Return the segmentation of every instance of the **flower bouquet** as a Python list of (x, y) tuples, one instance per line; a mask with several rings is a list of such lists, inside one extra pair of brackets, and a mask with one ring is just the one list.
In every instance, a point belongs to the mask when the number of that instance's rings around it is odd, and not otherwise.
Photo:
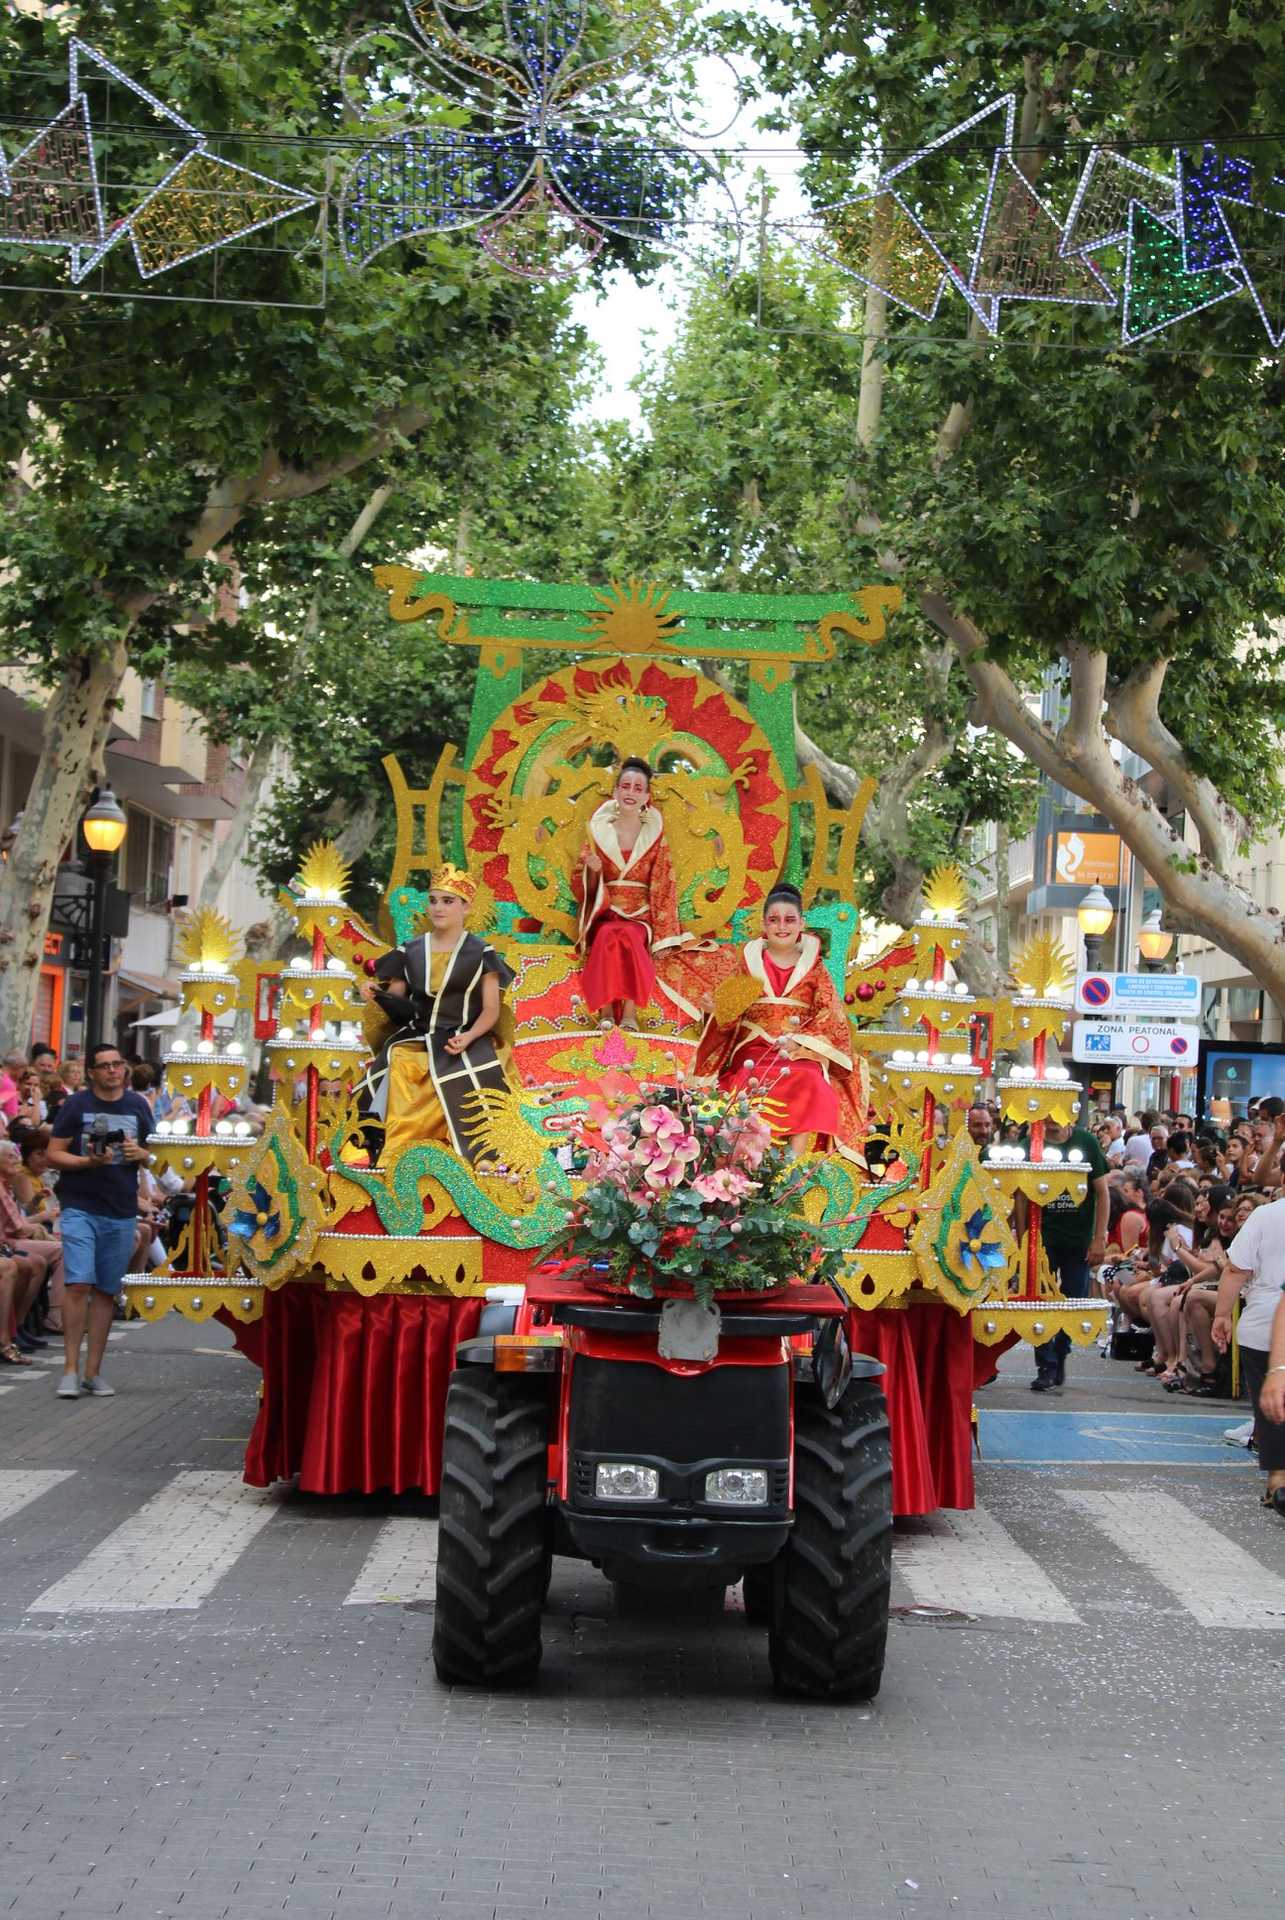
[(838, 1271), (843, 1255), (827, 1248), (797, 1210), (813, 1181), (806, 1169), (773, 1144), (769, 1125), (749, 1098), (680, 1087), (662, 1087), (609, 1119), (602, 1130), (606, 1150), (592, 1154), (584, 1170), (585, 1192), (567, 1205), (568, 1227), (546, 1256), (576, 1259), (585, 1273), (649, 1299), (660, 1290), (690, 1295), (708, 1307), (718, 1294), (770, 1290), (798, 1280), (828, 1280)]

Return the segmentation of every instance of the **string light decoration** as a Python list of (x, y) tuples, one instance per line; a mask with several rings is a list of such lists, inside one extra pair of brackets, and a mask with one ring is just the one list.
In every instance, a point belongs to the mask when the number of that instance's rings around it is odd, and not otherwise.
[[(1025, 176), (1013, 146), (1017, 100), (1010, 94), (997, 98), (880, 173), (875, 186), (845, 202), (819, 207), (811, 219), (775, 223), (804, 248), (926, 322), (936, 319), (947, 286), (961, 294), (986, 330), (996, 335), (1006, 301), (1120, 309), (1120, 342), (1131, 346), (1247, 290), (1274, 349), (1285, 343), (1285, 177), (1268, 176), (1269, 168), (1206, 142), (1199, 150), (1174, 148), (1175, 173), (1168, 175), (1105, 146), (1090, 147), (1063, 221)], [(967, 138), (945, 182), (914, 169)], [(1113, 285), (1100, 256), (1123, 252), (1123, 291)], [(993, 128), (1003, 143), (977, 153), (975, 139)]]
[(1136, 201), (1131, 203), (1125, 270), (1121, 340), (1128, 345), (1153, 336), (1193, 314), (1240, 293), (1243, 282), (1221, 266), (1193, 274), (1185, 269), (1181, 236)]
[(1063, 251), (1069, 254), (1083, 254), (1125, 243), (1128, 237), (1130, 204), (1137, 200), (1157, 218), (1173, 224), (1177, 219), (1177, 183), (1175, 178), (1158, 173), (1110, 149), (1095, 147), (1089, 151), (1068, 212), (1064, 230)]
[(1115, 305), (1116, 295), (1092, 262), (1064, 252), (1064, 227), (1019, 170), (1010, 152), (998, 150), (994, 156), (970, 279), (970, 289), (980, 300), (997, 303), (1017, 299), (1057, 304)]
[[(360, 268), (390, 246), (435, 233), (475, 229), (482, 247), (505, 270), (527, 280), (559, 279), (579, 271), (600, 253), (608, 234), (652, 246), (671, 244), (699, 191), (715, 186), (727, 204), (708, 224), (735, 252), (739, 249), (739, 217), (720, 173), (697, 151), (630, 138), (623, 126), (631, 109), (610, 87), (620, 74), (653, 61), (673, 23), (666, 8), (649, 0), (476, 0), (468, 38), (449, 16), (465, 10), (440, 0), (408, 0), (408, 16), (429, 65), (452, 98), (484, 123), (485, 131), (408, 127), (377, 142), (359, 157), (344, 183), (340, 203), (340, 239), (347, 259)], [(386, 111), (382, 93), (370, 111)]]
[(1186, 148), (1177, 150), (1179, 227), (1184, 268), (1191, 275), (1234, 263), (1235, 248), (1222, 215), (1220, 202), (1230, 201), (1245, 205), (1251, 204), (1253, 188), (1253, 164), (1237, 155), (1224, 154), (1207, 143), (1196, 159)]
[(545, 281), (574, 277), (596, 257), (604, 244), (604, 236), (566, 206), (543, 181), (528, 191), (513, 209), (478, 229), (478, 240), (487, 253), (515, 277)]
[(0, 155), (0, 241), (44, 249), (93, 249), (105, 239), (86, 97), (80, 93), (6, 165)]
[(1220, 202), (1220, 209), (1233, 249), (1235, 265), (1243, 278), (1273, 347), (1278, 350), (1285, 341), (1285, 213), (1269, 207), (1242, 207)]
[(925, 321), (933, 321), (951, 276), (950, 262), (891, 191), (884, 190), (818, 210), (818, 221), (793, 221), (778, 223), (796, 240), (855, 279)]
[[(317, 204), (317, 198), (212, 154), (207, 147), (209, 137), (89, 44), (73, 37), (68, 44), (68, 103), (7, 166), (0, 155), (0, 242), (66, 252), (71, 283), (78, 285), (115, 248), (128, 238), (141, 276), (148, 280)], [(124, 189), (137, 195), (122, 215), (106, 214), (96, 157), (94, 114), (85, 84), (92, 75), (124, 89), (151, 114), (176, 156), (155, 181)]]

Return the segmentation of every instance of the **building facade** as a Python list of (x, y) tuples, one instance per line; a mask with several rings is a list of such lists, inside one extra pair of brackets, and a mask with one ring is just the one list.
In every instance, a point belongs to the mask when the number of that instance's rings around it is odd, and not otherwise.
[[(126, 673), (106, 752), (106, 775), (127, 815), (128, 833), (116, 861), (116, 885), (128, 895), (128, 931), (113, 940), (102, 1028), (130, 1054), (155, 1058), (161, 1049), (158, 1029), (137, 1023), (177, 1008), (176, 943), (181, 908), (196, 902), (216, 851), (236, 812), (243, 781), (243, 765), (226, 749), (209, 744), (194, 714), (156, 681), (144, 681), (131, 670)], [(32, 1040), (49, 1041), (62, 1055), (78, 1053), (83, 1043), (86, 983), (80, 905), (89, 885), (78, 860), (84, 849), (69, 845), (60, 869), (45, 947)], [(34, 776), (42, 738), (44, 696), (16, 670), (0, 669), (0, 823), (7, 827), (22, 813)], [(272, 911), (272, 901), (247, 865), (237, 860), (214, 903), (238, 928), (265, 919)], [(26, 1044), (27, 1036), (3, 1036), (4, 1045)]]

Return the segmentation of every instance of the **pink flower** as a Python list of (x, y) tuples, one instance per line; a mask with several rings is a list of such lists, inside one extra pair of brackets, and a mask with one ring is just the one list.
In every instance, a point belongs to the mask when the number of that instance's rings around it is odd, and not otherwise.
[(638, 1121), (639, 1131), (642, 1136), (653, 1136), (659, 1140), (685, 1135), (686, 1129), (683, 1120), (676, 1112), (662, 1105), (652, 1105), (642, 1110)]
[(724, 1128), (724, 1133), (731, 1147), (731, 1164), (735, 1167), (745, 1167), (752, 1171), (758, 1167), (772, 1143), (771, 1129), (759, 1114), (751, 1113), (742, 1117), (729, 1119)]
[(680, 1127), (676, 1136), (670, 1132), (647, 1139), (640, 1139), (633, 1153), (634, 1164), (642, 1168), (644, 1181), (653, 1188), (673, 1188), (682, 1182), (690, 1163), (699, 1157), (700, 1149), (698, 1140)]
[(742, 1198), (755, 1187), (756, 1183), (750, 1180), (745, 1174), (730, 1167), (723, 1167), (696, 1177), (692, 1182), (693, 1189), (701, 1198), (710, 1202), (733, 1202)]

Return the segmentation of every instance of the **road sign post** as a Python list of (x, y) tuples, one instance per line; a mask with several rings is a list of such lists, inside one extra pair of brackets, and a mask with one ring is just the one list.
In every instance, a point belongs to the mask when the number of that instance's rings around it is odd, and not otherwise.
[(1072, 1034), (1072, 1058), (1082, 1064), (1125, 1064), (1161, 1067), (1171, 1072), (1196, 1066), (1201, 1035), (1199, 1027), (1189, 1024), (1157, 1019), (1082, 1019), (1074, 1023)]

